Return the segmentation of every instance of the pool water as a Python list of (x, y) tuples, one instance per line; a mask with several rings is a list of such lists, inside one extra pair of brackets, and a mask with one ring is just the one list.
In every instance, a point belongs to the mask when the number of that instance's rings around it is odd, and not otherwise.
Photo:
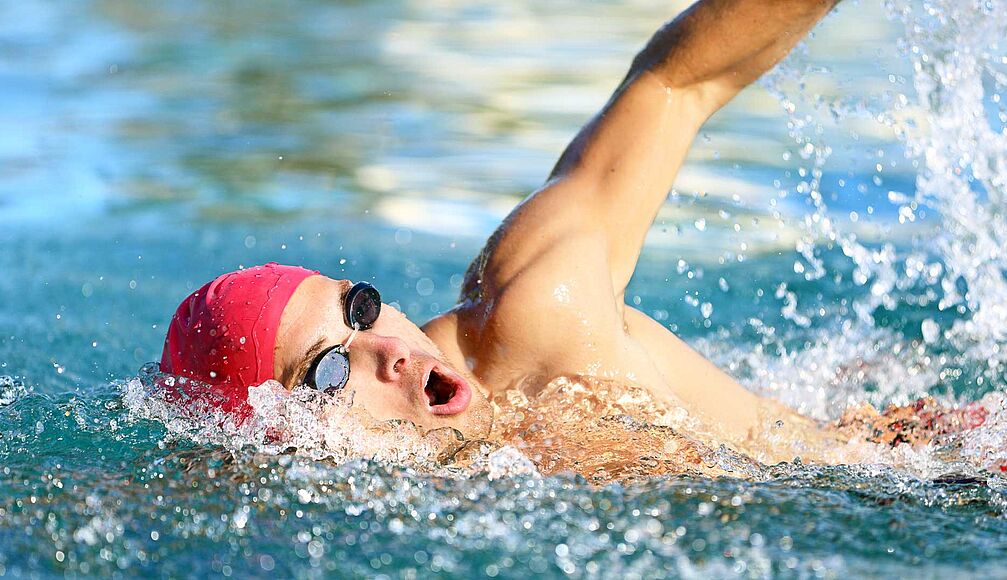
[(331, 276), (368, 280), (418, 324), (453, 305), (466, 267), (502, 216), (541, 181), (576, 128), (602, 104), (647, 35), (685, 4), (640, 0), (599, 3), (381, 0), (367, 3), (161, 2), (155, 6), (108, 0), (63, 4), (28, 0), (0, 5), (0, 391), (0, 575), (65, 576), (549, 576), (690, 577), (1007, 576), (1007, 479), (986, 469), (1007, 457), (1007, 414), (996, 404), (1005, 387), (1007, 187), (1005, 8), (1002, 1), (844, 2), (794, 55), (707, 124), (651, 235), (627, 298), (754, 389), (818, 419), (835, 419), (852, 403), (903, 404), (929, 394), (950, 405), (986, 397), (992, 418), (957, 449), (906, 449), (874, 462), (834, 466), (789, 463), (761, 466), (751, 479), (664, 476), (598, 485), (572, 474), (543, 475), (518, 448), (483, 449), (465, 466), (438, 466), (435, 445), (400, 425), (361, 443), (354, 417), (331, 440), (306, 440), (295, 453), (159, 407), (139, 369), (159, 357), (166, 324), (180, 298), (220, 272), (273, 260), (310, 266)]

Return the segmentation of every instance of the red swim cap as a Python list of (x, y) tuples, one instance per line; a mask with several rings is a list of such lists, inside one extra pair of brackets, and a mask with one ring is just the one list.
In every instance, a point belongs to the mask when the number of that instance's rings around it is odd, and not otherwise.
[(304, 268), (269, 263), (264, 265), (224, 274), (205, 285), (183, 300), (172, 319), (166, 337), (160, 367), (162, 372), (191, 378), (216, 387), (215, 392), (223, 398), (220, 407), (232, 411), (242, 407), (247, 398), (247, 389), (274, 378), (274, 349), (282, 312), (302, 280), (319, 273)]

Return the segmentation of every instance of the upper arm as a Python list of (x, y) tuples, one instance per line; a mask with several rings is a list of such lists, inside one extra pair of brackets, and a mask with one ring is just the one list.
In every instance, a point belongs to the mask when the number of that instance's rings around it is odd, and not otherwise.
[(590, 239), (593, 252), (570, 253), (570, 268), (584, 270), (588, 261), (595, 262), (605, 270), (617, 295), (621, 294), (631, 277), (647, 233), (670, 188), (695, 135), (705, 118), (698, 94), (689, 89), (671, 89), (655, 75), (646, 71), (627, 79), (604, 108), (582, 129), (563, 154), (546, 185), (515, 208), (490, 240), (477, 264), (478, 276), (472, 277), (487, 286), (482, 291), (492, 291), (495, 284), (505, 284), (515, 273), (534, 266), (543, 255), (558, 247), (558, 242), (575, 238), (585, 243)]
[(553, 171), (550, 182), (558, 186), (541, 191), (542, 197), (561, 196), (569, 208), (578, 208), (576, 215), (583, 227), (591, 229), (604, 237), (608, 245), (607, 258), (615, 287), (621, 289), (628, 284), (646, 236), (659, 210), (664, 203), (697, 132), (708, 116), (707, 95), (700, 86), (680, 88), (671, 87), (658, 75), (646, 69), (639, 73), (631, 74), (605, 107), (579, 133), (564, 152)]
[[(528, 235), (523, 244), (542, 244), (573, 231), (599, 237), (607, 249), (598, 259), (604, 259), (617, 292), (622, 293), (631, 276), (647, 233), (670, 189), (696, 134), (708, 117), (785, 55), (828, 10), (836, 0), (701, 0), (659, 30), (637, 56), (629, 72), (603, 109), (582, 128), (561, 156), (547, 184), (517, 208), (490, 241), (482, 258), (498, 262), (520, 260), (549, 250), (542, 245), (529, 252), (499, 254), (497, 243), (514, 229), (522, 229)], [(509, 264), (500, 271), (525, 268), (527, 263)]]

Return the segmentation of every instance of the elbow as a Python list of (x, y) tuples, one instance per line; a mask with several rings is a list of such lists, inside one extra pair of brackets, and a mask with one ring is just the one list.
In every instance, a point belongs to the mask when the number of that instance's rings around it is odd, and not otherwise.
[(702, 67), (691, 64), (684, 55), (676, 55), (665, 47), (660, 52), (648, 45), (635, 57), (629, 72), (621, 86), (621, 90), (644, 79), (650, 82), (654, 82), (685, 105), (689, 111), (701, 116), (703, 121), (722, 107), (734, 97), (744, 85), (737, 85), (730, 77), (702, 75)]
[(739, 91), (726, 83), (722, 82), (718, 79), (687, 82), (672, 75), (664, 74), (660, 67), (642, 70), (631, 79), (634, 84), (648, 84), (664, 92), (668, 99), (673, 101), (680, 120), (692, 120), (696, 122), (696, 129), (718, 110), (724, 106)]

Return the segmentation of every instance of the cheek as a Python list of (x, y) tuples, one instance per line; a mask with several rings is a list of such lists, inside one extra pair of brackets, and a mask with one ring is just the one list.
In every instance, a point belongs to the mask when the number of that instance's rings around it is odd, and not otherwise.
[(402, 390), (379, 384), (365, 384), (354, 386), (351, 379), (351, 386), (354, 390), (353, 405), (366, 410), (374, 418), (380, 420), (403, 419), (415, 421), (419, 416), (419, 408), (416, 401), (411, 401)]

